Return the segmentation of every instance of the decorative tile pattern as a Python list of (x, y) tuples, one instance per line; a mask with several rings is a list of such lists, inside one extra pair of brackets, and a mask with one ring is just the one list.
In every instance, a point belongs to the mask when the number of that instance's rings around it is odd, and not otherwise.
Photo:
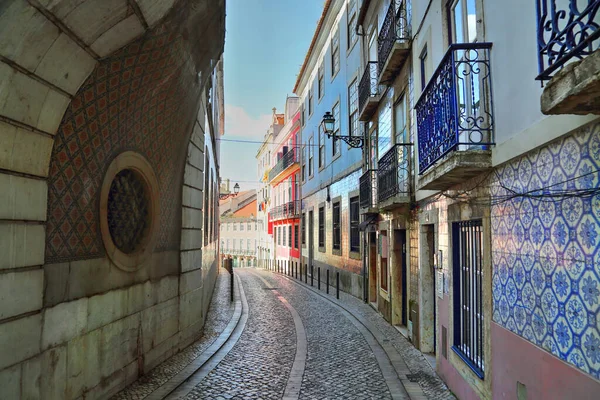
[[(600, 377), (600, 194), (585, 196), (585, 190), (600, 188), (598, 179), (600, 167), (600, 122), (583, 127), (576, 133), (536, 151), (499, 169), (496, 181), (489, 187), (497, 205), (492, 206), (493, 287), (494, 321), (596, 378)], [(558, 191), (579, 195), (571, 197), (547, 197)], [(518, 196), (503, 202), (497, 201), (511, 196), (515, 193), (529, 193), (528, 197)]]
[(177, 249), (180, 224), (181, 183), (187, 145), (192, 124), (198, 107), (199, 89), (194, 69), (175, 24), (167, 22), (101, 62), (82, 86), (67, 109), (56, 136), (50, 165), (46, 254), (48, 263), (98, 257), (104, 254), (99, 225), (99, 194), (105, 171), (114, 157), (123, 151), (132, 150), (145, 156), (154, 169), (159, 183), (160, 197), (160, 229), (157, 244), (158, 250)]

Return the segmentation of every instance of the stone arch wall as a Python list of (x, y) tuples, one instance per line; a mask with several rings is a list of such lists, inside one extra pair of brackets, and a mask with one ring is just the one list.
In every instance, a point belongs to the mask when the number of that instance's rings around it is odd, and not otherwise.
[[(178, 331), (181, 188), (187, 145), (200, 98), (202, 84), (196, 77), (209, 75), (212, 60), (222, 52), (224, 29), (224, 1), (192, 0), (83, 0), (76, 2), (61, 0), (7, 0), (0, 4), (0, 210), (0, 366), (0, 382), (8, 398), (30, 397), (67, 398), (104, 396), (123, 386), (179, 348), (186, 340)], [(159, 175), (161, 198), (161, 222), (169, 221), (161, 232), (152, 267), (131, 274), (115, 270), (104, 256), (99, 238), (97, 192), (106, 164), (122, 150), (134, 150), (144, 154)], [(177, 315), (168, 321), (160, 321), (158, 315)]]

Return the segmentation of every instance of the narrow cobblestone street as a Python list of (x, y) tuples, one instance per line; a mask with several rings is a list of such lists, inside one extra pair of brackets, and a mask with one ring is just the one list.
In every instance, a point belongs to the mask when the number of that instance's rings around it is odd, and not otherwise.
[[(370, 307), (342, 292), (340, 300), (336, 300), (334, 287), (327, 296), (324, 284), (321, 291), (296, 279), (258, 269), (235, 269), (236, 280), (243, 285), (242, 291), (236, 284), (236, 306), (242, 309), (241, 318), (235, 316), (233, 304), (229, 302), (229, 274), (221, 269), (207, 318), (205, 334), (202, 339), (157, 367), (147, 375), (117, 395), (114, 399), (175, 398), (198, 399), (277, 399), (281, 398), (320, 399), (448, 399), (453, 397), (420, 353)], [(218, 337), (225, 340), (221, 348), (209, 354)], [(419, 378), (418, 382), (410, 382), (405, 375), (410, 373)], [(202, 358), (206, 361), (190, 369), (194, 362)], [(235, 331), (225, 327), (236, 325)], [(164, 384), (176, 388), (166, 390)], [(236, 329), (242, 333), (236, 338)]]

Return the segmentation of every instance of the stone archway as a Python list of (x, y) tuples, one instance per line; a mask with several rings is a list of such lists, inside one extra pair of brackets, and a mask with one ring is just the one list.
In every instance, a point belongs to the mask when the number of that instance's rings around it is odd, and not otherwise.
[[(11, 349), (0, 346), (0, 371), (15, 368), (35, 368), (52, 363), (59, 366), (51, 371), (42, 371), (42, 377), (21, 376), (34, 382), (33, 392), (54, 393), (57, 398), (75, 398), (85, 393), (104, 394), (129, 381), (164, 358), (166, 353), (180, 344), (168, 335), (181, 329), (179, 320), (166, 322), (167, 331), (157, 329), (156, 311), (181, 307), (178, 295), (180, 267), (181, 189), (190, 134), (199, 107), (202, 90), (223, 47), (224, 25), (224, 2), (204, 0), (157, 1), (153, 0), (83, 0), (76, 2), (56, 0), (9, 0), (0, 6), (0, 194), (0, 233), (4, 257), (0, 260), (0, 288), (6, 295), (0, 305), (0, 337)], [(99, 230), (97, 192), (109, 163), (123, 151), (135, 151), (145, 157), (158, 175), (161, 200), (160, 223), (168, 221), (160, 233), (150, 267), (129, 274), (107, 263)], [(103, 329), (113, 332), (134, 347), (111, 349)], [(162, 141), (173, 145), (166, 151), (176, 162), (163, 166), (164, 155), (155, 148)], [(82, 351), (78, 364), (67, 358), (67, 351)], [(102, 350), (104, 362), (97, 359), (85, 348)], [(137, 341), (140, 328), (148, 330), (145, 341)], [(173, 127), (174, 120), (184, 121), (181, 127)], [(82, 373), (93, 365), (94, 375)], [(109, 378), (113, 385), (98, 385)], [(140, 313), (146, 313), (144, 328)], [(199, 325), (189, 324), (190, 329), (199, 329)], [(15, 340), (22, 344), (13, 349)], [(164, 140), (168, 130), (170, 140)]]

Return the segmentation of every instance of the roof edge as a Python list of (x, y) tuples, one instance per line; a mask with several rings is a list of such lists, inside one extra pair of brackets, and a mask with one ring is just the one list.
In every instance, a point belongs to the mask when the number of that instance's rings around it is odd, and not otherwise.
[(313, 51), (318, 37), (320, 33), (327, 14), (333, 0), (326, 0), (323, 11), (319, 20), (308, 50), (305, 57), (304, 61), (297, 78), (294, 86), (293, 93), (300, 95), (295, 91), (297, 91), (299, 84), (308, 64), (308, 62)]

